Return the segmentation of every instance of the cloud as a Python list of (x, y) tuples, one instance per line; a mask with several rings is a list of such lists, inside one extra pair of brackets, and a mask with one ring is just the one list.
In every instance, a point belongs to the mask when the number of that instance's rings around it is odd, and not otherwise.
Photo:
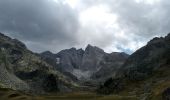
[(166, 0), (162, 1), (154, 0), (137, 0), (143, 2), (136, 2), (136, 0), (130, 0), (127, 2), (124, 1), (126, 0), (121, 0), (118, 2), (111, 3), (116, 5), (110, 5), (112, 9), (112, 11), (118, 15), (119, 17), (119, 23), (123, 28), (128, 29), (129, 32), (134, 33), (141, 36), (148, 37), (149, 37), (161, 34), (168, 34), (166, 33), (170, 30), (163, 26), (169, 26), (169, 22), (168, 17), (170, 13), (167, 7), (164, 7), (165, 1), (168, 1)]
[[(85, 6), (78, 8), (83, 10), (79, 14), (86, 12), (88, 8), (91, 13), (87, 13), (83, 15), (88, 15), (82, 20), (87, 20), (86, 23), (86, 31), (81, 31), (85, 33), (88, 29), (93, 31), (87, 33), (88, 35), (86, 36), (88, 39), (89, 34), (99, 34), (95, 36), (102, 36), (102, 39), (98, 38), (93, 38), (93, 43), (102, 47), (107, 51), (111, 51), (115, 50), (129, 52), (131, 53), (147, 43), (150, 39), (156, 36), (164, 36), (168, 33), (170, 32), (170, 19), (168, 18), (170, 14), (169, 8), (170, 6), (170, 2), (167, 0), (127, 0), (80, 0), (82, 5), (83, 3), (84, 5)], [(115, 17), (117, 18), (113, 17), (109, 20), (108, 16), (117, 16)], [(104, 14), (102, 10), (106, 8), (108, 9), (104, 11)], [(94, 12), (93, 10), (96, 6), (96, 10)], [(102, 40), (102, 43), (101, 43), (97, 41)], [(101, 11), (101, 6), (104, 6)], [(102, 15), (108, 15), (103, 17)], [(90, 21), (86, 19), (91, 19)], [(103, 21), (102, 19), (107, 19)], [(112, 48), (113, 49), (108, 49), (108, 48)], [(104, 43), (105, 45), (101, 44)], [(95, 24), (97, 25), (92, 25)], [(100, 26), (102, 27), (97, 27)], [(120, 49), (123, 48), (125, 49)]]
[[(0, 13), (1, 11), (0, 18), (0, 30), (7, 33), (12, 36), (18, 38), (22, 40), (26, 43), (28, 43), (28, 46), (32, 49), (36, 49), (40, 47), (38, 46), (42, 46), (44, 48), (43, 50), (48, 48), (54, 51), (54, 49), (63, 49), (60, 47), (65, 47), (61, 45), (65, 45), (66, 48), (69, 45), (74, 45), (76, 42), (75, 36), (74, 36), (79, 26), (77, 15), (72, 10), (69, 6), (62, 3), (61, 2), (57, 3), (51, 0), (1, 0), (0, 3)], [(49, 48), (49, 45), (51, 45), (51, 48)], [(34, 46), (36, 47), (31, 47)]]
[(9, 35), (13, 37), (18, 38), (26, 43), (28, 47), (34, 51), (41, 52), (41, 51), (50, 50), (54, 52), (67, 48), (75, 47), (79, 48), (84, 47), (88, 44), (96, 45), (102, 48), (107, 52), (120, 51), (131, 53), (142, 46), (146, 44), (149, 40), (155, 36), (163, 36), (170, 32), (170, 21), (169, 17), (170, 13), (170, 2), (167, 0), (104, 0), (0, 0), (0, 31), (5, 32)]

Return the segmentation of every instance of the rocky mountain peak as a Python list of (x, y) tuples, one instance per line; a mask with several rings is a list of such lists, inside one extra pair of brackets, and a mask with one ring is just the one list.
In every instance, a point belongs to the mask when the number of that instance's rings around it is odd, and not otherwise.
[[(110, 69), (112, 69), (114, 70), (121, 65), (127, 59), (128, 55), (124, 53), (115, 52), (115, 53), (110, 54), (103, 52), (105, 51), (95, 46), (88, 44), (85, 50), (81, 49), (71, 48), (72, 49), (67, 49), (63, 50), (56, 54), (51, 55), (51, 53), (47, 52), (45, 53), (48, 55), (49, 55), (48, 59), (45, 60), (49, 62), (50, 63), (55, 67), (55, 66), (59, 67), (60, 71), (66, 73), (70, 75), (72, 74), (73, 75), (79, 79), (81, 78), (85, 79), (90, 78), (93, 73), (95, 73), (101, 69), (101, 70), (105, 70), (98, 73), (100, 74), (100, 73), (104, 74), (105, 72), (109, 72), (111, 73), (107, 75), (103, 75), (104, 77), (107, 76), (107, 77), (112, 74)], [(60, 61), (60, 64), (58, 65), (56, 65), (56, 58), (58, 59), (59, 57)], [(50, 56), (54, 57), (53, 58), (53, 61), (55, 62), (51, 62), (52, 60)], [(110, 68), (114, 66), (116, 67), (114, 68)]]
[(48, 57), (53, 57), (54, 54), (50, 51), (44, 51), (46, 52), (42, 52), (41, 55)]
[(11, 38), (1, 33), (0, 34), (0, 38), (3, 39), (3, 38), (8, 40), (12, 39)]
[(154, 38), (148, 42), (148, 45), (154, 44), (160, 42), (164, 41), (164, 38), (162, 37), (156, 37)]
[(87, 48), (91, 48), (89, 47), (93, 48), (94, 47), (90, 44), (89, 43), (86, 47)]
[(149, 41), (147, 45), (149, 45), (161, 43), (168, 41), (170, 41), (170, 32), (167, 36), (163, 37), (156, 37)]
[[(1, 33), (0, 34), (0, 40), (2, 43), (1, 42), (1, 47), (7, 48), (10, 46), (8, 45), (17, 47), (19, 48), (22, 49), (27, 49), (27, 48), (24, 43), (23, 43), (20, 41), (16, 39), (13, 39)], [(8, 41), (8, 42), (7, 43), (7, 41)]]
[(91, 46), (93, 45), (88, 44), (85, 50), (85, 52), (99, 52), (104, 53), (104, 50), (103, 50), (96, 46)]
[(54, 54), (50, 51), (44, 51), (46, 52), (43, 52), (41, 53), (47, 55), (51, 55)]
[(69, 50), (78, 50), (74, 47), (73, 47)]

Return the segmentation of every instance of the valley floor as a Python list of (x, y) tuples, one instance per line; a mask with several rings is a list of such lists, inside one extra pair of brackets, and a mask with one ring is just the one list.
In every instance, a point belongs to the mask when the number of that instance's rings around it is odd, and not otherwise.
[(116, 95), (104, 96), (97, 95), (93, 93), (73, 93), (61, 95), (56, 94), (58, 95), (52, 94), (54, 95), (38, 96), (34, 96), (26, 95), (20, 92), (13, 91), (8, 89), (0, 89), (0, 100), (136, 100), (138, 99), (134, 96), (135, 97), (131, 96), (132, 97), (128, 96), (120, 96)]

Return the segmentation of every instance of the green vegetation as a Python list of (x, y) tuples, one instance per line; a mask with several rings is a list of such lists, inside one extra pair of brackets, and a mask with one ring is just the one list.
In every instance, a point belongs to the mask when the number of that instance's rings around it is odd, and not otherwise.
[(109, 95), (111, 96), (106, 96), (102, 98), (98, 99), (99, 100), (137, 100), (139, 99), (135, 96), (125, 96), (113, 95)]
[(32, 100), (32, 97), (21, 93), (22, 92), (17, 92), (10, 89), (4, 88), (0, 88), (0, 98), (1, 96), (0, 100)]
[[(150, 100), (162, 100), (162, 95), (165, 90), (170, 87), (170, 81), (169, 79), (170, 75), (169, 70), (170, 70), (169, 66), (163, 66), (161, 67), (155, 71), (153, 71), (153, 73), (149, 75), (145, 78), (141, 80), (129, 80), (127, 77), (123, 78), (123, 81), (122, 81), (115, 79), (109, 79), (98, 89), (98, 93), (107, 94), (114, 94), (127, 97), (127, 96), (131, 96), (133, 97), (135, 96), (139, 98), (139, 100), (143, 99)], [(115, 99), (118, 100), (120, 99)], [(115, 92), (116, 91), (118, 92)]]
[(2, 100), (139, 100), (134, 96), (123, 96), (113, 95), (105, 96), (97, 95), (93, 93), (75, 92), (77, 93), (60, 94), (47, 95), (37, 96), (32, 96), (24, 94), (20, 92), (18, 92), (8, 89), (0, 89), (0, 96)]
[(166, 88), (167, 89), (169, 86), (170, 88), (170, 80), (169, 82), (165, 82), (158, 85), (154, 87), (154, 88), (151, 95), (150, 96), (150, 100), (162, 100), (162, 94)]
[(4, 88), (4, 86), (1, 82), (0, 84), (0, 88)]

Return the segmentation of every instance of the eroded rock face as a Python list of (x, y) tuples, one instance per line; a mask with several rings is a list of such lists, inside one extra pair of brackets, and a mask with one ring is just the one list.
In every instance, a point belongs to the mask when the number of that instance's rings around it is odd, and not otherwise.
[(55, 57), (60, 59), (60, 64), (58, 65), (61, 69), (62, 71), (73, 72), (74, 69), (79, 69), (81, 65), (82, 61), (82, 59), (84, 52), (82, 49), (77, 50), (74, 48), (69, 49), (63, 50), (55, 55)]
[(162, 100), (170, 100), (170, 88), (167, 88), (162, 94)]
[(25, 82), (19, 78), (14, 74), (9, 72), (7, 69), (5, 64), (3, 63), (1, 63), (0, 68), (0, 83), (3, 84), (4, 87), (7, 88), (11, 88), (17, 90), (25, 91), (29, 91), (30, 89), (29, 85)]
[[(44, 61), (36, 54), (27, 49), (27, 47), (21, 42), (19, 40), (13, 39), (0, 33), (0, 84), (1, 84), (6, 88), (10, 88), (12, 89), (25, 91), (35, 93), (42, 93), (50, 91), (52, 89), (51, 85), (58, 85), (58, 84), (54, 82), (54, 77), (57, 78), (59, 77), (60, 81), (62, 81), (61, 85), (65, 86), (65, 83), (67, 83), (71, 86), (72, 81), (70, 80), (65, 76), (56, 70), (52, 69), (54, 68), (48, 64)], [(48, 85), (47, 83), (45, 84), (47, 85), (43, 86), (43, 80), (47, 80), (46, 79), (48, 80)], [(49, 86), (47, 87), (46, 88), (45, 86)], [(56, 88), (53, 89), (57, 90)]]
[(97, 47), (89, 45), (88, 45), (85, 50), (85, 52), (82, 59), (82, 63), (80, 69), (84, 71), (98, 71), (96, 70), (100, 67), (98, 66), (101, 61), (102, 61), (103, 57), (106, 53), (101, 49)]
[[(56, 54), (52, 54), (48, 52), (45, 52), (41, 54), (42, 56), (45, 60), (63, 73), (69, 73), (75, 76), (80, 80), (88, 79), (99, 80), (103, 80), (113, 75), (117, 70), (124, 62), (128, 57), (128, 55), (124, 53), (121, 53), (117, 52), (109, 54), (104, 52), (103, 50), (95, 46), (88, 45), (85, 50), (73, 48), (64, 50)], [(60, 59), (60, 63), (58, 64), (55, 63), (57, 62), (56, 58), (58, 58)], [(71, 77), (71, 78), (75, 80), (75, 78)], [(108, 74), (105, 74), (106, 73)]]

